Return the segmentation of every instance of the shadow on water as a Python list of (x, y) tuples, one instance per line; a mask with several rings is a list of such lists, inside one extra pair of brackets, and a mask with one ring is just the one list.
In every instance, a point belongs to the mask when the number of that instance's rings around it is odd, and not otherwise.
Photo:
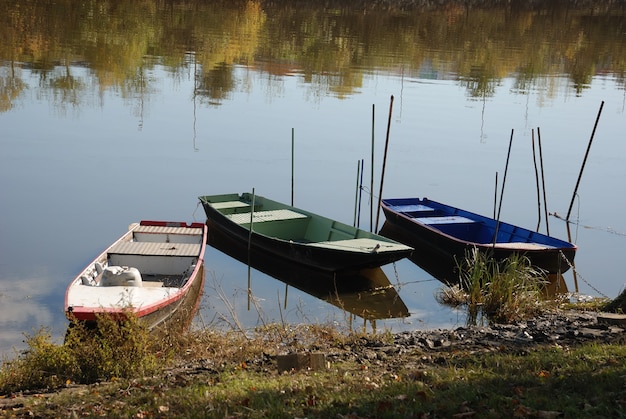
[(438, 280), (447, 285), (459, 284), (459, 274), (457, 261), (448, 253), (443, 253), (439, 252), (427, 242), (420, 241), (415, 236), (408, 233), (404, 230), (389, 223), (385, 222), (379, 232), (379, 234), (405, 244), (412, 246), (415, 250), (408, 259)]
[(286, 261), (270, 254), (252, 250), (248, 256), (248, 247), (215, 229), (209, 228), (208, 239), (208, 244), (226, 254), (251, 267), (306, 293), (329, 303), (343, 310), (367, 320), (409, 317), (409, 310), (398, 294), (381, 268), (367, 269), (351, 272), (333, 273), (304, 267), (296, 263)]

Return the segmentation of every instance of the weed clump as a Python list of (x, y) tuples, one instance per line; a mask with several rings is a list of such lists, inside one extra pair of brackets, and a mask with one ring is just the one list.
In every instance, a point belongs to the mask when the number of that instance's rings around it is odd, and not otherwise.
[(539, 314), (544, 306), (543, 290), (547, 283), (544, 272), (532, 266), (529, 259), (521, 255), (514, 254), (505, 260), (500, 262), (477, 250), (473, 249), (459, 266), (459, 284), (439, 291), (436, 297), (439, 303), (451, 306), (466, 306), (468, 313), (468, 324), (475, 324), (486, 321), (492, 323), (510, 323)]

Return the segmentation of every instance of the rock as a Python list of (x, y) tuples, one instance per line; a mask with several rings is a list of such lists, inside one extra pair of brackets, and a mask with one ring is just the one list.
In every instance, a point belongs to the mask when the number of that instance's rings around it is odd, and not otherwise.
[(597, 317), (598, 324), (599, 323), (611, 325), (626, 326), (626, 314), (608, 313), (599, 313)]

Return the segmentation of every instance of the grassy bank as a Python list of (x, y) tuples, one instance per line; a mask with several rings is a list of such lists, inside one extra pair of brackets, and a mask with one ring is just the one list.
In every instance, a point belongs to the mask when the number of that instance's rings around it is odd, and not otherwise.
[[(240, 333), (190, 332), (182, 337), (177, 348), (168, 355), (161, 353), (163, 366), (144, 376), (110, 377), (105, 381), (81, 385), (69, 380), (49, 390), (20, 391), (2, 395), (0, 416), (7, 417), (193, 417), (517, 417), (618, 417), (625, 415), (626, 391), (624, 384), (626, 347), (618, 344), (585, 344), (573, 347), (545, 346), (526, 348), (497, 347), (490, 351), (456, 350), (424, 351), (394, 347), (391, 335), (342, 334), (334, 328), (315, 326), (284, 327), (273, 325), (245, 337)], [(277, 354), (295, 351), (323, 353), (326, 358), (326, 369), (278, 371), (276, 359)]]

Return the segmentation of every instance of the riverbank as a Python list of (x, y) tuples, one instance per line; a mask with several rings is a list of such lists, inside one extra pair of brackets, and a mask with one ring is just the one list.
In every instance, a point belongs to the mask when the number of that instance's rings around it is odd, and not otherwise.
[[(60, 389), (1, 396), (0, 417), (80, 417), (84, 416), (165, 417), (476, 417), (611, 417), (624, 414), (623, 364), (626, 360), (625, 331), (619, 323), (624, 320), (585, 311), (556, 310), (514, 325), (472, 326), (446, 330), (417, 331), (397, 333), (383, 332), (375, 335), (345, 334), (332, 327), (304, 325), (296, 326), (271, 325), (255, 330), (251, 337), (235, 332), (222, 334), (208, 330), (189, 332), (170, 366), (149, 377), (113, 380), (90, 385), (67, 383)], [(279, 358), (288, 353), (315, 354), (324, 360), (313, 367), (283, 371), (279, 369)]]

